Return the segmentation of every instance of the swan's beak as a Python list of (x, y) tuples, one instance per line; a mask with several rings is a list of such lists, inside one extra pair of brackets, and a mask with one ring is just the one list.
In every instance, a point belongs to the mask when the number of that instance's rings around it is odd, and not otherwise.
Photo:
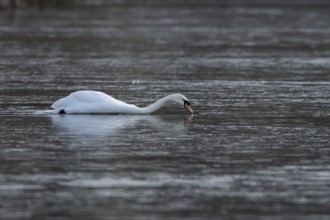
[(193, 111), (191, 107), (190, 103), (186, 103), (184, 106), (189, 112), (193, 113)]

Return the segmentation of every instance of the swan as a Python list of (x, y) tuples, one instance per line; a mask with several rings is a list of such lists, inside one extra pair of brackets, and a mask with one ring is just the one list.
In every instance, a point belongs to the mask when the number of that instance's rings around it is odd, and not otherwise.
[(95, 91), (88, 90), (84, 91), (78, 91), (74, 92), (69, 95), (54, 102), (50, 107), (53, 108), (52, 113), (59, 114), (90, 114), (88, 113), (99, 114), (109, 113), (118, 114), (148, 114), (153, 112), (170, 102), (174, 102), (179, 104), (185, 107), (189, 112), (193, 113), (190, 101), (184, 96), (180, 94), (172, 94), (164, 97), (155, 102), (147, 107), (141, 108), (131, 104), (128, 104), (122, 101), (116, 99), (100, 91)]

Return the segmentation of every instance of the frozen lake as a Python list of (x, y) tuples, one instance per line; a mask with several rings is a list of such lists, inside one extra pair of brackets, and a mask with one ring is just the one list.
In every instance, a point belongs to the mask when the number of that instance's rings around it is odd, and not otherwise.
[[(34, 219), (138, 219), (260, 219), (330, 219), (330, 150), (329, 146), (330, 122), (330, 19), (329, 6), (315, 5), (309, 8), (302, 5), (288, 5), (284, 7), (273, 5), (226, 6), (208, 4), (193, 6), (154, 5), (146, 7), (127, 5), (88, 8), (0, 10), (0, 205), (0, 218), (9, 220)], [(194, 116), (174, 104), (150, 115), (36, 115), (35, 111), (47, 109), (55, 101), (75, 90), (100, 90), (128, 103), (145, 106), (169, 93), (182, 93), (192, 101)]]

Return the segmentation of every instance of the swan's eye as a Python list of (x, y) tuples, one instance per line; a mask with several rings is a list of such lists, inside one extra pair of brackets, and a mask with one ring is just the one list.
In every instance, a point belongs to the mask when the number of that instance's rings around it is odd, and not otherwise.
[(184, 106), (188, 105), (189, 107), (191, 105), (189, 101), (185, 100), (183, 100), (184, 102)]

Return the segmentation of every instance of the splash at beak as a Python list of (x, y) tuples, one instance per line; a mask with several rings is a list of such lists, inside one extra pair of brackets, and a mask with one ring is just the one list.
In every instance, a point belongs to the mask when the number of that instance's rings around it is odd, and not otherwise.
[(190, 102), (189, 104), (188, 102), (184, 104), (184, 106), (189, 112), (193, 113), (193, 111), (191, 107)]

